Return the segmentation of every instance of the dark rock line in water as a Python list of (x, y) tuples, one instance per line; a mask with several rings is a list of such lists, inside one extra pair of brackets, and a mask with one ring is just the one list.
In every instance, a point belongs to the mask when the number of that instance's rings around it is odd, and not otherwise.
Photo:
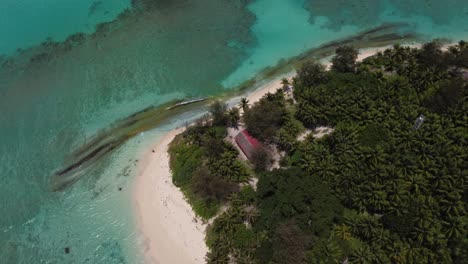
[[(47, 37), (42, 43), (25, 48), (19, 48), (12, 55), (0, 54), (0, 70), (7, 70), (12, 71), (26, 68), (34, 66), (40, 63), (49, 63), (54, 60), (76, 48), (87, 43), (87, 41), (98, 40), (107, 36), (113, 32), (123, 27), (128, 23), (132, 23), (139, 20), (140, 17), (153, 11), (165, 12), (169, 12), (169, 9), (175, 10), (187, 3), (185, 0), (131, 0), (131, 7), (125, 9), (120, 13), (113, 20), (96, 24), (94, 32), (89, 33), (77, 32), (71, 34), (64, 41), (54, 41), (51, 37)], [(249, 1), (241, 2), (244, 9), (246, 9)]]
[(60, 191), (74, 183), (87, 171), (93, 168), (96, 162), (102, 158), (132, 137), (140, 133), (151, 129), (168, 120), (175, 115), (201, 107), (208, 104), (208, 100), (197, 99), (191, 102), (168, 103), (160, 106), (147, 108), (119, 121), (116, 122), (109, 127), (98, 132), (96, 136), (92, 138), (86, 143), (71, 153), (67, 160), (70, 160), (65, 166), (54, 173), (50, 180), (50, 189), (53, 191)]
[(257, 77), (247, 81), (237, 87), (237, 88), (216, 97), (194, 99), (181, 102), (172, 102), (157, 106), (150, 107), (133, 114), (128, 117), (116, 122), (108, 128), (102, 130), (94, 137), (89, 141), (70, 154), (68, 158), (69, 162), (51, 176), (50, 183), (50, 189), (53, 191), (60, 191), (71, 185), (81, 178), (81, 176), (94, 167), (99, 160), (110, 153), (132, 137), (142, 132), (152, 129), (178, 115), (202, 107), (206, 107), (212, 102), (217, 99), (225, 99), (237, 95), (242, 91), (255, 88), (255, 85), (266, 79), (278, 74), (289, 71), (297, 67), (305, 61), (311, 59), (319, 59), (331, 55), (337, 47), (347, 44), (351, 44), (358, 48), (386, 45), (401, 41), (418, 41), (417, 36), (409, 33), (405, 34), (396, 33), (406, 24), (386, 24), (381, 26), (371, 29), (365, 31), (352, 37), (328, 43), (287, 60), (281, 61), (276, 67), (270, 67), (259, 73)]
[(141, 14), (141, 8), (135, 8), (133, 5), (131, 9), (127, 8), (122, 11), (114, 20), (97, 24), (94, 32), (90, 33), (77, 32), (72, 34), (62, 41), (55, 41), (50, 37), (46, 38), (42, 43), (26, 48), (19, 48), (11, 55), (0, 54), (0, 69), (6, 69), (22, 67), (28, 67), (29, 65), (44, 62), (49, 62), (78, 46), (84, 44), (87, 39), (95, 39), (99, 37), (104, 37), (114, 29), (119, 27), (120, 23), (124, 24), (124, 21)]

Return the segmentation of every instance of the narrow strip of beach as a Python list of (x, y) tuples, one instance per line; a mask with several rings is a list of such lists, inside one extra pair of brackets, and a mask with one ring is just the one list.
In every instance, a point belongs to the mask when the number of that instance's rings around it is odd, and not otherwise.
[(145, 263), (161, 264), (166, 263), (204, 263), (204, 256), (208, 250), (204, 242), (205, 232), (205, 226), (200, 221), (196, 222), (194, 214), (190, 206), (184, 199), (183, 193), (172, 183), (167, 150), (169, 144), (177, 134), (182, 132), (183, 128), (173, 130), (166, 134), (156, 142), (143, 154), (139, 164), (134, 189), (134, 202), (136, 210), (138, 228), (142, 236)]
[[(142, 153), (136, 176), (133, 195), (138, 227), (142, 237), (145, 263), (158, 264), (192, 264), (205, 263), (205, 256), (208, 250), (205, 244), (205, 235), (206, 225), (196, 218), (195, 214), (179, 189), (172, 184), (171, 174), (169, 166), (168, 146), (175, 136), (184, 131), (183, 127), (171, 131), (160, 138)], [(259, 100), (268, 92), (274, 92), (282, 86), (281, 79), (285, 77), (289, 79), (295, 75), (295, 70), (265, 82), (252, 92), (245, 95), (251, 104)], [(361, 60), (383, 50), (388, 47), (362, 49), (358, 59)], [(325, 65), (329, 65), (329, 58), (320, 62)]]

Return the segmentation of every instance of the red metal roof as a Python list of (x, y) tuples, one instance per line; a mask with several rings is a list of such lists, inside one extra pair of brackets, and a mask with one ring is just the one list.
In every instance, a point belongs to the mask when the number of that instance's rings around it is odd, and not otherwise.
[(244, 130), (242, 131), (236, 135), (235, 140), (245, 155), (250, 159), (252, 156), (254, 150), (260, 146), (260, 142), (249, 134), (248, 131)]
[(244, 131), (241, 131), (252, 145), (252, 146), (257, 147), (259, 146), (260, 142), (249, 134), (247, 130), (242, 130)]

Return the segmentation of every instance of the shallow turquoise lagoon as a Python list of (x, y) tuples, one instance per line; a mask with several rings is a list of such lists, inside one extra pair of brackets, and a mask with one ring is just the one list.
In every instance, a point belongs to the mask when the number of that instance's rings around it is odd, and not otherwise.
[(27, 48), (42, 42), (48, 38), (59, 41), (62, 41), (72, 33), (79, 32), (90, 33), (94, 31), (96, 24), (112, 20), (123, 10), (130, 7), (130, 0), (94, 1), (96, 0), (2, 0), (0, 3), (0, 36), (2, 36), (0, 42), (0, 54), (11, 54), (17, 50)]
[[(468, 39), (468, 2), (455, 0), (394, 1), (330, 0), (277, 0), (231, 1), (226, 0), (160, 1), (140, 0), (132, 1), (104, 0), (100, 1), (84, 0), (79, 1), (5, 0), (0, 2), (0, 54), (6, 54), (0, 61), (0, 121), (0, 195), (2, 216), (0, 220), (0, 263), (141, 263), (140, 240), (134, 221), (131, 196), (131, 188), (138, 150), (162, 133), (193, 118), (196, 113), (189, 113), (133, 139), (100, 162), (98, 167), (66, 191), (55, 193), (48, 191), (48, 179), (52, 172), (62, 165), (69, 153), (97, 131), (117, 120), (143, 108), (176, 99), (220, 94), (252, 76), (265, 67), (314, 47), (387, 23), (406, 23), (398, 30), (418, 33), (421, 39), (444, 38), (455, 40)], [(92, 33), (97, 23), (114, 20), (125, 8), (133, 9), (107, 28), (64, 49), (58, 49), (56, 42), (39, 47), (48, 37), (60, 42), (76, 32)], [(38, 61), (29, 62), (29, 56), (38, 50), (45, 55)], [(65, 247), (70, 247), (70, 254), (65, 254)]]

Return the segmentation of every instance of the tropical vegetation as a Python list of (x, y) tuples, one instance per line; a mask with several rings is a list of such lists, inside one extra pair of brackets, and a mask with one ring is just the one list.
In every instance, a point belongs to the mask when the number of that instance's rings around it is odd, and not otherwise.
[[(204, 201), (204, 206), (214, 205), (214, 212), (222, 203), (226, 206), (209, 227), (207, 233), (207, 241), (210, 251), (206, 258), (209, 263), (465, 263), (468, 258), (467, 224), (468, 140), (468, 81), (466, 76), (468, 61), (468, 44), (462, 41), (444, 51), (439, 43), (435, 41), (416, 49), (397, 45), (357, 63), (357, 50), (349, 46), (338, 48), (329, 71), (323, 66), (314, 62), (304, 63), (291, 82), (283, 79), (282, 88), (249, 107), (247, 99), (239, 104), (244, 113), (240, 120), (244, 121), (247, 129), (265, 145), (274, 145), (285, 153), (280, 169), (249, 170), (251, 165), (238, 161), (236, 151), (224, 138), (225, 128), (233, 122), (206, 122), (189, 128), (171, 147), (171, 167), (174, 173), (174, 183), (191, 195)], [(333, 132), (319, 139), (310, 136), (301, 141), (296, 138), (305, 128), (312, 130), (320, 126), (333, 127)], [(285, 96), (284, 90), (291, 84), (294, 88), (294, 100)], [(213, 183), (226, 187), (219, 194), (212, 188)], [(249, 177), (256, 177), (259, 181), (253, 186), (247, 184)], [(230, 116), (228, 109), (217, 106), (225, 117)], [(212, 120), (216, 120), (216, 113), (212, 113)]]

